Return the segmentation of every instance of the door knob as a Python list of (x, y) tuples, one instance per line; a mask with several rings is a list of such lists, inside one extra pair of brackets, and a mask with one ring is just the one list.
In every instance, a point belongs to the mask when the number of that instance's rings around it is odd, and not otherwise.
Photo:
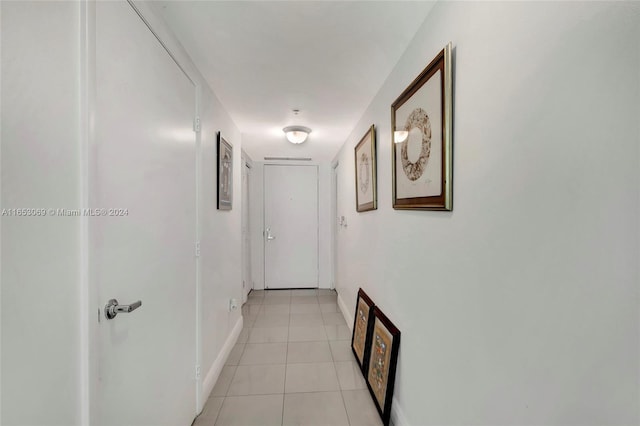
[(133, 311), (141, 306), (143, 302), (139, 301), (135, 302), (129, 305), (119, 305), (117, 299), (111, 299), (105, 306), (104, 312), (105, 316), (108, 320), (113, 319), (117, 316), (118, 313), (128, 313)]

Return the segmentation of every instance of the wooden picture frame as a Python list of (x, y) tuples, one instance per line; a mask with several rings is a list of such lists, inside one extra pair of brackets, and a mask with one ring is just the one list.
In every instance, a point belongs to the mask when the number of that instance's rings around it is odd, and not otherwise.
[(374, 304), (365, 292), (360, 287), (357, 297), (351, 343), (352, 351), (361, 369), (364, 376), (366, 374), (369, 357), (369, 340), (371, 336), (373, 323), (372, 319)]
[(453, 117), (452, 98), (452, 46), (450, 42), (393, 103), (391, 107), (392, 133), (392, 181), (393, 209), (452, 210), (452, 121)]
[(356, 208), (357, 212), (363, 212), (377, 209), (377, 175), (376, 152), (376, 137), (375, 126), (371, 125), (369, 129), (361, 139), (354, 149), (355, 153), (355, 180)]
[(371, 394), (377, 409), (385, 426), (389, 425), (395, 380), (396, 369), (400, 342), (400, 332), (395, 326), (376, 305), (373, 309), (373, 322), (371, 337), (369, 344), (369, 362), (367, 372), (365, 376), (368, 388)]
[(217, 208), (220, 210), (232, 210), (233, 186), (233, 147), (221, 136), (221, 132), (217, 132)]

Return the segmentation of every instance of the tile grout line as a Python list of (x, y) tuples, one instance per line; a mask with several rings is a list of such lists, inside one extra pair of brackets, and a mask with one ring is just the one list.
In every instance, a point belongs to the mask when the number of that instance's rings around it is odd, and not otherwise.
[(214, 420), (213, 424), (214, 426), (216, 425), (221, 412), (222, 412), (223, 407), (226, 400), (226, 396), (224, 397), (223, 398), (222, 403)]
[(330, 346), (330, 350), (333, 362), (334, 370), (336, 374), (336, 377), (338, 381), (339, 390), (342, 402), (343, 402), (343, 406), (349, 425), (351, 425), (351, 420), (347, 409), (346, 404), (344, 397), (342, 386), (340, 383), (340, 378), (338, 377), (338, 373), (336, 365), (336, 361), (332, 351), (331, 350), (331, 344)]
[[(286, 336), (284, 374), (284, 389), (282, 392), (281, 425), (284, 425), (285, 399), (286, 395), (286, 383), (288, 366), (294, 364), (306, 364), (304, 363), (290, 363), (288, 356), (288, 351), (290, 347), (290, 343), (299, 343), (326, 342), (329, 348), (330, 357), (338, 383), (338, 390), (340, 393), (348, 424), (352, 422), (347, 411), (344, 395), (338, 376), (338, 372), (336, 364), (336, 358), (333, 353), (331, 343), (333, 340), (329, 339), (327, 327), (332, 326), (337, 326), (337, 324), (325, 324), (326, 317), (332, 316), (334, 312), (324, 312), (321, 310), (319, 296), (317, 293), (315, 298), (318, 305), (322, 325), (324, 339), (307, 341), (291, 342), (291, 338), (292, 318), (294, 314), (292, 311), (293, 303), (291, 297), (289, 299), (288, 320)], [(249, 330), (246, 342), (240, 354), (241, 359), (246, 352), (246, 346), (250, 344), (249, 339), (257, 325), (263, 325), (258, 323), (258, 320), (261, 315), (266, 315), (267, 308), (265, 302), (267, 297), (263, 297), (255, 319)], [(230, 384), (223, 399), (222, 404), (229, 398)], [(237, 374), (237, 370), (240, 365), (239, 360), (231, 380), (231, 384)], [(215, 421), (219, 421), (222, 410), (222, 406), (217, 414)], [(295, 314), (314, 314), (319, 312), (315, 311), (313, 312), (300, 312)], [(298, 393), (318, 393), (324, 391), (311, 391), (309, 392), (295, 392)], [(341, 341), (336, 334), (336, 342)], [(273, 394), (267, 393), (266, 395), (276, 395), (279, 393)], [(262, 343), (277, 343), (275, 342), (259, 342)], [(314, 327), (310, 325), (307, 327)], [(308, 305), (303, 303), (302, 305)]]
[(288, 358), (289, 340), (291, 324), (291, 299), (289, 299), (289, 320), (287, 330), (286, 349), (285, 353), (284, 378), (282, 398), (282, 405), (281, 426), (284, 426), (285, 398), (287, 373), (288, 363)]

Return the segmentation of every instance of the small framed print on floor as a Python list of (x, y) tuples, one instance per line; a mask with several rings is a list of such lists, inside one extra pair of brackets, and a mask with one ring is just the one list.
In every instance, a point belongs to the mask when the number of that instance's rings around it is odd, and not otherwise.
[(373, 329), (370, 340), (368, 344), (369, 358), (368, 370), (365, 376), (368, 388), (372, 396), (377, 409), (385, 426), (389, 425), (395, 378), (400, 339), (400, 332), (382, 312), (378, 307), (373, 307)]
[(352, 350), (362, 371), (363, 375), (365, 375), (369, 357), (368, 348), (369, 348), (368, 339), (370, 338), (373, 324), (372, 317), (374, 304), (361, 287), (358, 292), (351, 344)]

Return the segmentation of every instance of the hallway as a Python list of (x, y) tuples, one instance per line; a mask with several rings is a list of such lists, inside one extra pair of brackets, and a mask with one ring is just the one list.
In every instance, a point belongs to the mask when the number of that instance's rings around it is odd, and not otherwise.
[(350, 348), (351, 333), (338, 307), (335, 290), (282, 290), (252, 291), (243, 309), (244, 328), (201, 414), (194, 422), (195, 426), (212, 425), (380, 425), (380, 420)]
[(350, 1), (0, 0), (0, 424), (4, 426), (380, 425), (380, 416), (350, 349), (351, 334), (360, 288), (401, 333), (401, 345), (389, 345), (389, 377), (377, 372), (378, 390), (386, 386), (384, 419), (395, 426), (483, 425), (640, 426), (640, 2), (560, 2)]

